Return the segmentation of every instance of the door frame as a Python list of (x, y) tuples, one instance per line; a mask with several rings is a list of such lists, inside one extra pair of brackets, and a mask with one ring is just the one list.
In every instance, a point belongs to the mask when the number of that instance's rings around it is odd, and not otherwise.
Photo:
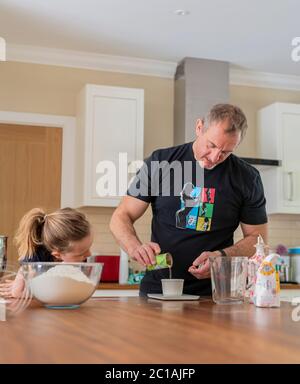
[(43, 126), (51, 128), (62, 128), (62, 158), (61, 181), (61, 207), (75, 207), (75, 158), (76, 136), (76, 118), (70, 116), (50, 115), (33, 113), (29, 113), (5, 111), (0, 111), (0, 123), (34, 126)]

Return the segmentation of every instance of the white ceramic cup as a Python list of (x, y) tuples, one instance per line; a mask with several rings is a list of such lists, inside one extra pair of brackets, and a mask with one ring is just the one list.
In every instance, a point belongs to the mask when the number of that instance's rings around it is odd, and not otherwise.
[(163, 296), (181, 296), (183, 291), (183, 289), (184, 279), (161, 279), (162, 284), (162, 288)]

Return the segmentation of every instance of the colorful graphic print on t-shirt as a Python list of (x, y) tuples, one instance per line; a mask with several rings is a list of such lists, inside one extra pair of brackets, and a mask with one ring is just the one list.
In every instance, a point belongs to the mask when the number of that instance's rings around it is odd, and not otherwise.
[(183, 188), (180, 195), (181, 197), (181, 207), (176, 213), (176, 227), (183, 229), (192, 229), (203, 232), (210, 231), (212, 222), (214, 205), (215, 199), (215, 188), (198, 187), (194, 187), (193, 183), (186, 183)]

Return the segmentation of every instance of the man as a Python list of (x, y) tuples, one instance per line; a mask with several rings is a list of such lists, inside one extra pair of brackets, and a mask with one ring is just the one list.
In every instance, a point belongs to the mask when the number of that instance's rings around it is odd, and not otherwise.
[[(197, 120), (196, 125), (196, 138), (194, 142), (155, 151), (145, 162), (111, 219), (110, 229), (122, 248), (126, 251), (131, 258), (146, 266), (155, 262), (155, 255), (164, 252), (170, 252), (173, 256), (172, 278), (185, 278), (184, 294), (211, 294), (210, 270), (208, 257), (212, 255), (235, 256), (252, 256), (254, 252), (254, 245), (259, 234), (267, 241), (267, 217), (265, 209), (265, 199), (261, 179), (258, 171), (247, 163), (232, 154), (244, 137), (247, 127), (246, 117), (239, 107), (228, 104), (218, 104), (213, 107), (206, 118)], [(151, 203), (153, 213), (151, 242), (143, 243), (138, 239), (133, 224), (146, 210)], [(161, 278), (168, 278), (168, 271), (164, 270), (148, 271), (141, 282), (140, 293), (143, 297), (148, 293), (161, 293)], [(233, 245), (233, 233), (240, 223), (244, 238)], [(158, 164), (175, 164), (171, 178), (166, 177), (166, 166), (159, 168)], [(170, 180), (169, 195), (160, 190), (165, 180)], [(192, 172), (186, 172), (185, 164), (192, 165)], [(178, 183), (181, 190), (177, 194)], [(152, 164), (156, 164), (153, 171)], [(161, 170), (165, 176), (161, 176)]]

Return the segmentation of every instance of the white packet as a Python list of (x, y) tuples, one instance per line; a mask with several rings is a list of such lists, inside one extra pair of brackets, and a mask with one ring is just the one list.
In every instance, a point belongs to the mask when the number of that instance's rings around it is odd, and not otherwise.
[(248, 283), (247, 288), (246, 295), (249, 299), (249, 303), (254, 303), (255, 301), (255, 287), (258, 269), (266, 255), (265, 254), (265, 249), (266, 247), (264, 243), (263, 239), (261, 235), (260, 234), (257, 238), (257, 243), (253, 246), (257, 249), (253, 257), (249, 258), (248, 263)]
[(280, 287), (279, 274), (276, 269), (276, 265), (277, 261), (280, 256), (275, 253), (273, 253), (265, 257), (258, 269), (257, 274), (255, 286), (255, 291), (254, 304), (259, 307), (280, 307)]

